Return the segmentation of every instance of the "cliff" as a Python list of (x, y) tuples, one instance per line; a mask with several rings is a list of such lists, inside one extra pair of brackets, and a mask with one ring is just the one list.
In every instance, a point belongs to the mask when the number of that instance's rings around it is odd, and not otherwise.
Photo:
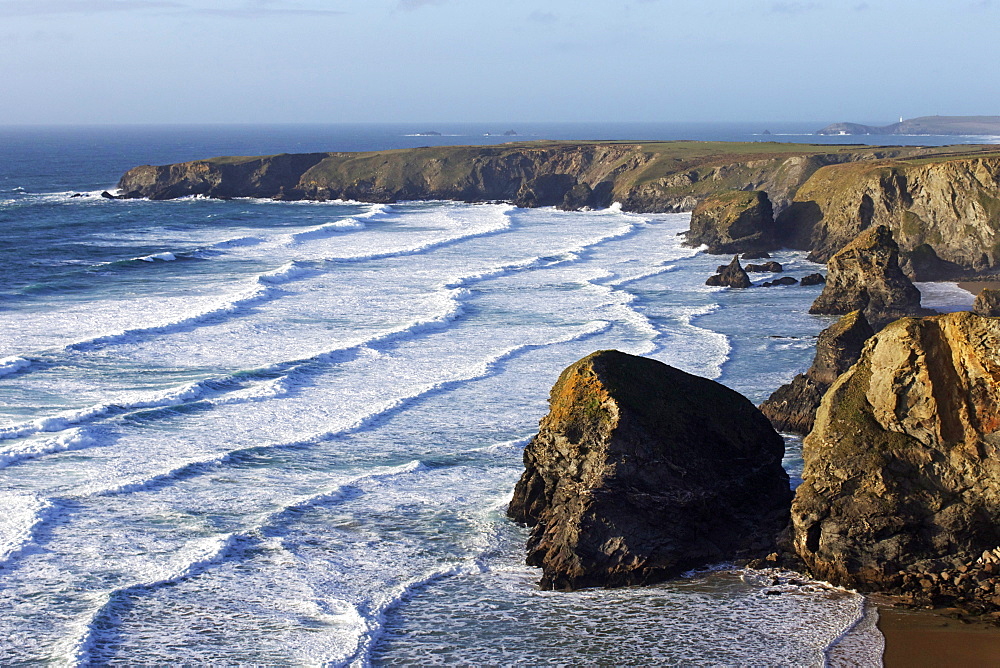
[(1000, 450), (1000, 420), (995, 410), (1000, 398), (1000, 320), (962, 312), (935, 317), (902, 319), (891, 324), (868, 341), (858, 362), (836, 380), (821, 402), (813, 429), (803, 443), (803, 482), (797, 489), (792, 509), (794, 547), (814, 575), (844, 586), (906, 594), (918, 602), (988, 604), (998, 608), (1000, 588), (995, 569), (981, 572), (984, 551), (1000, 546)]
[(875, 333), (860, 309), (849, 313), (820, 333), (816, 346), (816, 351), (813, 363), (806, 373), (797, 375), (791, 382), (780, 387), (760, 406), (760, 410), (778, 430), (806, 435), (813, 429), (816, 411), (825, 393), (840, 375), (848, 370), (860, 357), (864, 343)]
[(933, 153), (935, 149), (912, 147), (841, 147), (763, 142), (743, 143), (680, 141), (639, 143), (609, 142), (530, 142), (481, 147), (439, 147), (359, 153), (339, 153), (215, 158), (162, 166), (142, 166), (129, 170), (118, 183), (121, 196), (167, 199), (188, 195), (219, 197), (267, 197), (318, 200), (344, 198), (374, 202), (431, 199), (470, 201), (508, 200), (524, 206), (564, 205), (568, 208), (609, 205), (613, 201), (621, 202), (625, 210), (644, 212), (689, 211), (705, 196), (724, 190), (765, 190), (777, 212), (787, 205), (797, 190), (815, 171), (827, 165)]
[(824, 262), (866, 228), (881, 225), (889, 226), (905, 258), (924, 256), (924, 265), (937, 268), (938, 276), (923, 276), (911, 271), (919, 279), (954, 277), (966, 272), (987, 273), (997, 270), (1000, 257), (1000, 155), (972, 153), (928, 158), (900, 158), (891, 160), (826, 166), (816, 171), (797, 191), (790, 204), (777, 218), (778, 235), (792, 247), (811, 250), (811, 259)]
[(694, 376), (657, 361), (611, 350), (594, 352), (564, 370), (550, 393), (550, 409), (524, 453), (525, 471), (517, 485), (507, 515), (532, 527), (526, 563), (543, 568), (542, 588), (553, 589), (644, 584), (678, 575), (689, 569), (739, 557), (764, 556), (775, 549), (775, 537), (787, 523), (791, 491), (781, 461), (785, 444), (763, 416), (746, 398), (714, 381)]
[(824, 262), (864, 229), (877, 225), (888, 225), (901, 247), (903, 268), (916, 280), (938, 280), (1000, 271), (1000, 148), (994, 146), (930, 147), (893, 147), (829, 146), (764, 142), (541, 142), (481, 147), (439, 147), (359, 153), (284, 154), (260, 157), (225, 157), (161, 166), (143, 166), (130, 169), (119, 182), (120, 198), (168, 199), (189, 195), (325, 200), (340, 198), (371, 202), (435, 199), (466, 201), (510, 201), (520, 206), (604, 207), (617, 200), (626, 211), (649, 212), (691, 211), (706, 198), (733, 191), (758, 191), (766, 195), (776, 217), (773, 232), (775, 245), (811, 250), (813, 259)]

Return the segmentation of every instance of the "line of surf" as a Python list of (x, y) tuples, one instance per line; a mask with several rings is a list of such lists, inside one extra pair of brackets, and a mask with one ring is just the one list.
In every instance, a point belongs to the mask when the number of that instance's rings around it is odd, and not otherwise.
[(448, 392), (465, 384), (487, 378), (501, 371), (505, 362), (529, 351), (585, 339), (607, 332), (613, 326), (607, 321), (594, 321), (565, 336), (538, 343), (524, 343), (495, 354), (484, 360), (460, 377), (429, 383), (404, 396), (393, 398), (371, 407), (369, 411), (348, 425), (327, 431), (317, 432), (294, 441), (244, 447), (185, 462), (167, 471), (141, 479), (121, 482), (109, 487), (81, 488), (76, 495), (89, 496), (114, 496), (152, 490), (226, 467), (243, 465), (277, 450), (308, 448), (327, 442), (371, 429), (428, 397)]

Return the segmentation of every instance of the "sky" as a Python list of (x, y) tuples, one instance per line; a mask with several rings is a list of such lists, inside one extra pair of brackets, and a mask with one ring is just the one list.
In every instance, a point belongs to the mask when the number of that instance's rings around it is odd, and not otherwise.
[(1000, 0), (812, 0), (503, 0), (0, 0), (0, 124), (473, 122), (672, 122), (803, 121), (883, 123), (924, 115), (1000, 115), (999, 39)]

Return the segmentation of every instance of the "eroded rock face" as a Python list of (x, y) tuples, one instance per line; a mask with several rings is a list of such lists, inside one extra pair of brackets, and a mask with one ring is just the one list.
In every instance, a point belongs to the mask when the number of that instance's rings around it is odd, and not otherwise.
[(766, 555), (786, 522), (790, 494), (787, 476), (781, 466), (784, 443), (761, 413), (746, 398), (711, 380), (693, 376), (652, 359), (632, 356), (616, 351), (598, 351), (567, 367), (551, 391), (549, 414), (541, 420), (540, 429), (524, 452), (525, 470), (508, 509), (509, 517), (532, 527), (526, 563), (543, 568), (542, 588), (553, 589), (644, 584), (672, 577), (690, 569), (743, 555)]
[(774, 235), (774, 223), (772, 206), (766, 192), (761, 191), (723, 191), (706, 196), (693, 210), (687, 243), (695, 246), (704, 244), (708, 246), (707, 253), (720, 254), (767, 251), (777, 247)]
[(762, 273), (779, 273), (783, 271), (783, 268), (781, 264), (775, 261), (770, 261), (760, 264), (748, 264), (744, 269), (749, 273), (759, 272)]
[(776, 390), (759, 408), (779, 431), (806, 434), (812, 429), (816, 412), (824, 394), (838, 377), (849, 369), (860, 357), (864, 344), (874, 333), (861, 311), (852, 311), (819, 334), (814, 361), (806, 373), (797, 375), (792, 381)]
[(729, 265), (719, 266), (717, 274), (708, 278), (705, 284), (711, 286), (719, 286), (737, 288), (746, 288), (751, 287), (752, 283), (748, 275), (740, 264), (738, 256), (735, 256)]
[(1000, 290), (987, 288), (982, 290), (976, 297), (973, 308), (973, 312), (979, 315), (990, 317), (1000, 317)]
[(920, 307), (920, 292), (904, 274), (898, 264), (899, 251), (887, 226), (879, 226), (865, 231), (829, 260), (824, 290), (810, 308), (810, 313), (840, 315), (859, 309), (876, 329), (891, 321), (906, 316), (925, 315), (931, 312)]
[[(804, 477), (793, 502), (792, 517), (795, 550), (815, 576), (849, 587), (919, 595), (930, 587), (917, 574), (930, 564), (935, 573), (970, 560), (1000, 544), (1000, 398), (1000, 320), (962, 312), (934, 317), (900, 320), (889, 325), (867, 342), (859, 362), (838, 378), (822, 400), (812, 432), (804, 439)], [(977, 596), (974, 591), (956, 596)]]

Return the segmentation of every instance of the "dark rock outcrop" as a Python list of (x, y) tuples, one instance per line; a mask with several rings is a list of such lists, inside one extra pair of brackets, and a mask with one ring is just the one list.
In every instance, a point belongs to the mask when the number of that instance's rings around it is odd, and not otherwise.
[(840, 315), (856, 310), (862, 310), (867, 320), (877, 329), (891, 321), (905, 316), (924, 315), (931, 312), (920, 307), (920, 292), (903, 273), (898, 264), (898, 247), (887, 227), (879, 226), (864, 231), (853, 241), (830, 259), (824, 290), (810, 308), (810, 313)]
[(761, 284), (761, 287), (768, 287), (781, 286), (794, 285), (798, 283), (798, 280), (793, 277), (789, 276), (785, 276), (772, 281), (768, 281)]
[(821, 274), (817, 273), (813, 273), (803, 277), (800, 282), (802, 286), (810, 286), (824, 284), (826, 281), (825, 277)]
[(742, 260), (757, 259), (770, 259), (771, 257), (770, 253), (763, 251), (753, 251), (749, 252), (742, 253)]
[(542, 588), (555, 589), (642, 584), (670, 578), (690, 569), (745, 555), (763, 556), (773, 549), (775, 536), (786, 523), (790, 494), (787, 476), (781, 466), (784, 443), (762, 414), (743, 396), (711, 380), (693, 376), (652, 359), (633, 356), (616, 351), (598, 351), (565, 369), (550, 394), (550, 409), (524, 454), (525, 472), (517, 484), (507, 515), (532, 527), (526, 563), (543, 568)]
[(814, 361), (808, 370), (774, 392), (759, 408), (778, 431), (806, 434), (812, 429), (816, 412), (825, 393), (837, 378), (851, 367), (860, 357), (864, 344), (874, 333), (861, 311), (852, 311), (819, 334)]
[(752, 283), (748, 275), (741, 266), (739, 260), (739, 256), (735, 256), (729, 265), (720, 266), (716, 275), (709, 277), (706, 281), (706, 285), (713, 286), (720, 286), (736, 288), (746, 288), (751, 287)]
[(928, 244), (924, 243), (901, 255), (900, 267), (909, 278), (914, 281), (938, 281), (954, 279), (962, 276), (966, 271), (963, 267), (953, 262), (949, 262), (939, 258), (933, 247)]
[(687, 241), (690, 245), (708, 245), (707, 252), (714, 254), (722, 254), (772, 250), (777, 247), (774, 235), (773, 209), (766, 192), (759, 191), (722, 191), (705, 197), (693, 210)]
[(982, 590), (978, 579), (953, 588), (949, 581), (985, 552), (1000, 545), (1000, 419), (1000, 320), (960, 312), (935, 317), (902, 319), (887, 326), (867, 343), (859, 361), (833, 384), (820, 405), (812, 432), (805, 438), (803, 483), (797, 489), (792, 512), (794, 549), (815, 576), (845, 586), (908, 595), (919, 601), (935, 590), (953, 598), (929, 601), (936, 604), (960, 603), (987, 604), (1000, 592)]
[(987, 317), (1000, 317), (1000, 290), (987, 288), (980, 291), (975, 300), (973, 308), (973, 312), (979, 315)]
[(775, 261), (771, 261), (760, 264), (748, 264), (744, 269), (749, 273), (765, 273), (763, 272), (777, 273), (782, 272), (783, 268), (781, 264)]

